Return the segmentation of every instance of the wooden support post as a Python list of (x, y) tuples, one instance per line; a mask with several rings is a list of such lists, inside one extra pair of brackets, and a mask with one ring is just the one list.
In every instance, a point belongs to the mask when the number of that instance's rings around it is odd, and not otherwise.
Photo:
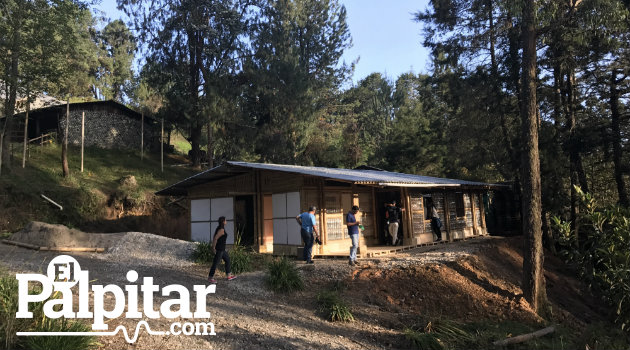
[(471, 204), (472, 217), (472, 221), (473, 235), (477, 237), (478, 233), (476, 221), (475, 202), (475, 197), (473, 192), (469, 192), (469, 196)]
[(143, 150), (144, 126), (144, 112), (142, 112), (141, 117), (141, 160), (143, 160)]
[(26, 158), (27, 149), (28, 145), (28, 123), (30, 106), (30, 102), (28, 98), (27, 99), (27, 106), (25, 118), (24, 129), (24, 136), (23, 140), (24, 144), (23, 147), (23, 151), (22, 168), (25, 168)]
[(380, 245), (380, 236), (382, 232), (382, 228), (378, 227), (378, 224), (377, 215), (380, 215), (380, 209), (376, 204), (376, 191), (374, 187), (371, 187), (371, 197), (373, 212), (372, 217), (373, 231), (375, 236), (376, 244), (376, 245)]
[(161, 144), (161, 170), (163, 173), (164, 165), (164, 153), (163, 149), (164, 145), (164, 118), (162, 118), (161, 123), (161, 140), (160, 138)]
[(84, 139), (85, 119), (85, 113), (83, 110), (82, 115), (81, 135), (81, 164), (80, 168), (81, 173), (83, 173), (84, 167)]
[(324, 194), (324, 180), (320, 179), (318, 183), (319, 191), (318, 202), (318, 206), (320, 213), (320, 239), (322, 241), (322, 245), (319, 245), (318, 249), (320, 254), (324, 254), (326, 249), (324, 247), (327, 243), (328, 239), (326, 223), (326, 215), (324, 205), (325, 201)]
[(450, 209), (448, 201), (448, 196), (446, 192), (442, 192), (444, 204), (445, 220), (445, 227), (447, 235), (447, 239), (450, 243), (451, 242), (453, 241), (453, 237), (450, 225)]

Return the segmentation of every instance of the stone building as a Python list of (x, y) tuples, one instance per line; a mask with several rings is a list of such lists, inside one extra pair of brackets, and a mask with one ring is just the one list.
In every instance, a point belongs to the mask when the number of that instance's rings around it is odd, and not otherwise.
[[(98, 101), (70, 103), (70, 114), (68, 130), (68, 144), (81, 145), (82, 116), (85, 112), (84, 135), (84, 146), (89, 147), (128, 149), (139, 149), (141, 144), (141, 130), (144, 130), (144, 149), (158, 149), (159, 145), (160, 131), (160, 124), (150, 116), (145, 116), (113, 100)], [(63, 135), (65, 131), (65, 124), (66, 104), (57, 105), (31, 110), (29, 114), (28, 137), (32, 139), (47, 133), (57, 133), (59, 142), (63, 139)], [(23, 128), (24, 112), (16, 115)], [(144, 129), (141, 125), (144, 118)]]

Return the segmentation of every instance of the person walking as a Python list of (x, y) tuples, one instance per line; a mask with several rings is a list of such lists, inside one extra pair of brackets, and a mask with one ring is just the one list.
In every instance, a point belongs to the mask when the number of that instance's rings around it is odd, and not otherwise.
[(228, 281), (232, 280), (237, 277), (231, 273), (231, 265), (229, 255), (226, 249), (227, 232), (225, 230), (226, 218), (222, 216), (218, 220), (219, 224), (215, 231), (212, 248), (215, 254), (211, 268), (209, 273), (208, 280), (211, 284), (216, 284), (217, 282), (214, 278), (215, 273), (218, 265), (221, 260), (223, 260), (225, 264), (225, 271)]
[(351, 211), (347, 212), (346, 221), (348, 229), (348, 233), (351, 239), (352, 245), (350, 248), (349, 261), (349, 265), (352, 266), (356, 264), (357, 252), (359, 241), (359, 228), (360, 222), (356, 220), (355, 215), (359, 212), (359, 207), (355, 205), (356, 206), (352, 206)]
[(311, 206), (308, 211), (296, 216), (296, 220), (301, 226), (301, 236), (304, 242), (303, 259), (307, 264), (313, 264), (312, 257), (312, 250), (313, 244), (315, 239), (319, 237), (317, 230), (317, 225), (316, 221), (315, 214), (317, 208), (315, 206)]

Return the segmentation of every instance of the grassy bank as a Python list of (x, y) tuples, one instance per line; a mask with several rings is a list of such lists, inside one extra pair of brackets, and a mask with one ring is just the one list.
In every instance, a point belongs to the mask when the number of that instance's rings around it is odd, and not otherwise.
[[(153, 208), (157, 208), (163, 199), (153, 197), (154, 192), (195, 173), (192, 169), (186, 166), (176, 166), (186, 162), (185, 157), (168, 155), (164, 159), (164, 172), (161, 171), (160, 155), (146, 152), (142, 161), (139, 151), (86, 148), (84, 154), (84, 171), (80, 173), (80, 150), (76, 147), (69, 147), (69, 158), (70, 176), (66, 178), (62, 177), (61, 158), (61, 146), (54, 144), (42, 147), (36, 146), (32, 148), (25, 167), (21, 168), (22, 160), (21, 145), (15, 144), (11, 170), (3, 166), (0, 178), (0, 232), (14, 232), (33, 220), (63, 224), (73, 227), (80, 227), (102, 220), (120, 219), (127, 214), (124, 207), (116, 212), (115, 198), (122, 195), (126, 201), (138, 207), (133, 216), (149, 215)], [(134, 176), (137, 184), (130, 188), (121, 184), (120, 179), (130, 175)], [(50, 198), (62, 206), (63, 211), (42, 199), (42, 194)]]

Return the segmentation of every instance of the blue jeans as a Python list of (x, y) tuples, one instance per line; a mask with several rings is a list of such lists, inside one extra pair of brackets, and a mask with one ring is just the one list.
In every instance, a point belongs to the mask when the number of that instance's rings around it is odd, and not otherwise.
[(312, 232), (310, 232), (310, 233), (303, 229), (301, 229), (301, 236), (304, 243), (303, 260), (309, 262), (311, 261), (312, 253), (312, 249), (314, 241), (314, 236)]
[(350, 255), (349, 257), (350, 261), (356, 261), (357, 255), (357, 250), (359, 243), (359, 234), (351, 234), (350, 237), (352, 242), (352, 246), (350, 248)]
[(209, 278), (213, 278), (217, 267), (220, 262), (221, 259), (223, 259), (225, 263), (225, 271), (226, 275), (230, 275), (231, 268), (230, 259), (227, 251), (225, 250), (218, 250), (215, 255), (213, 261), (209, 274)]

